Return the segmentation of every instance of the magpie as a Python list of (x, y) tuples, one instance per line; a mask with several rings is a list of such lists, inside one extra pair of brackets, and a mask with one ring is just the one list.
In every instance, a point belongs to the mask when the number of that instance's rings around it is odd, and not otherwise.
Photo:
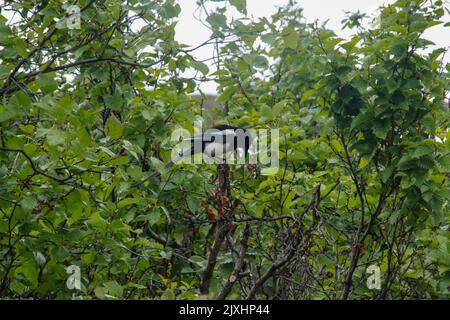
[[(213, 127), (200, 134), (194, 136), (186, 140), (191, 141), (191, 148), (184, 151), (177, 156), (173, 158), (164, 165), (164, 170), (168, 170), (175, 164), (182, 160), (195, 154), (202, 153), (207, 156), (212, 158), (223, 157), (232, 152), (238, 152), (242, 156), (247, 155), (252, 143), (252, 137), (249, 131), (245, 129), (223, 124)], [(149, 180), (160, 176), (160, 172), (154, 172), (145, 179), (134, 184), (133, 187), (137, 186)]]

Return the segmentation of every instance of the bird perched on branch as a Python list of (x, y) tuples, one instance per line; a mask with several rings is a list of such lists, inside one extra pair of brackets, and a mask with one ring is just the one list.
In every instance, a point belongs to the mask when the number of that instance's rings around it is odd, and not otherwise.
[[(208, 157), (217, 159), (221, 157), (224, 161), (226, 156), (232, 152), (238, 152), (240, 157), (244, 156), (247, 154), (252, 143), (252, 136), (248, 130), (228, 125), (218, 125), (186, 140), (191, 141), (191, 147), (185, 150), (165, 164), (164, 170), (167, 170), (184, 158), (190, 157), (195, 154), (202, 153)], [(133, 187), (137, 186), (149, 180), (157, 177), (162, 174), (159, 172), (155, 172), (145, 179), (134, 184)]]

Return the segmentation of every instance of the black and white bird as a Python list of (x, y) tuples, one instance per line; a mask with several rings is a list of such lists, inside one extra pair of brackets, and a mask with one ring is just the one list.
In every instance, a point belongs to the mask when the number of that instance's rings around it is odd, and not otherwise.
[[(167, 170), (184, 158), (190, 157), (195, 154), (202, 153), (207, 156), (214, 159), (225, 159), (227, 155), (233, 152), (237, 152), (240, 158), (244, 156), (248, 153), (252, 143), (252, 136), (248, 130), (228, 125), (218, 125), (186, 140), (191, 141), (191, 147), (185, 150), (165, 164), (164, 170)], [(153, 178), (160, 176), (160, 172), (155, 172), (145, 179), (133, 185), (133, 186), (137, 186)]]

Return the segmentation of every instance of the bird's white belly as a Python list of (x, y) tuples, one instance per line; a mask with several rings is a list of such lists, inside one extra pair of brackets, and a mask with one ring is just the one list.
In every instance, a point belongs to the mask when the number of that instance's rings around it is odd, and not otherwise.
[(209, 157), (214, 158), (221, 157), (226, 153), (233, 151), (233, 143), (225, 143), (225, 144), (217, 142), (216, 143), (212, 142), (207, 145), (204, 150), (203, 153)]

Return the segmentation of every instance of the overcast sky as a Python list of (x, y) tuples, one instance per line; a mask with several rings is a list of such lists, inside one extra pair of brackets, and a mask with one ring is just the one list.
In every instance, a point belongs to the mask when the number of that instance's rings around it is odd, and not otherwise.
[[(303, 8), (306, 19), (311, 22), (316, 20), (323, 21), (329, 20), (327, 27), (335, 31), (338, 35), (343, 37), (348, 36), (351, 30), (341, 30), (341, 22), (346, 16), (345, 11), (355, 12), (359, 11), (370, 14), (376, 13), (379, 6), (394, 2), (391, 0), (297, 0), (298, 5)], [(179, 42), (194, 46), (199, 44), (208, 39), (210, 35), (210, 31), (193, 17), (193, 13), (197, 7), (196, 0), (178, 0), (182, 9), (176, 29), (176, 38)], [(288, 0), (247, 0), (247, 8), (248, 16), (259, 17), (268, 17), (276, 12), (277, 8), (288, 3)], [(424, 37), (434, 42), (440, 47), (450, 47), (450, 35), (449, 28), (444, 28), (441, 26), (436, 26), (427, 31)], [(202, 90), (208, 93), (216, 93), (216, 84), (212, 83), (202, 83)], [(197, 52), (196, 57), (201, 59), (205, 59), (211, 56), (211, 48), (205, 48)], [(232, 16), (239, 16), (238, 12), (233, 7), (230, 11)], [(450, 62), (450, 52), (446, 57), (445, 61)], [(444, 20), (450, 21), (448, 14)], [(446, 2), (450, 5), (450, 0)]]

